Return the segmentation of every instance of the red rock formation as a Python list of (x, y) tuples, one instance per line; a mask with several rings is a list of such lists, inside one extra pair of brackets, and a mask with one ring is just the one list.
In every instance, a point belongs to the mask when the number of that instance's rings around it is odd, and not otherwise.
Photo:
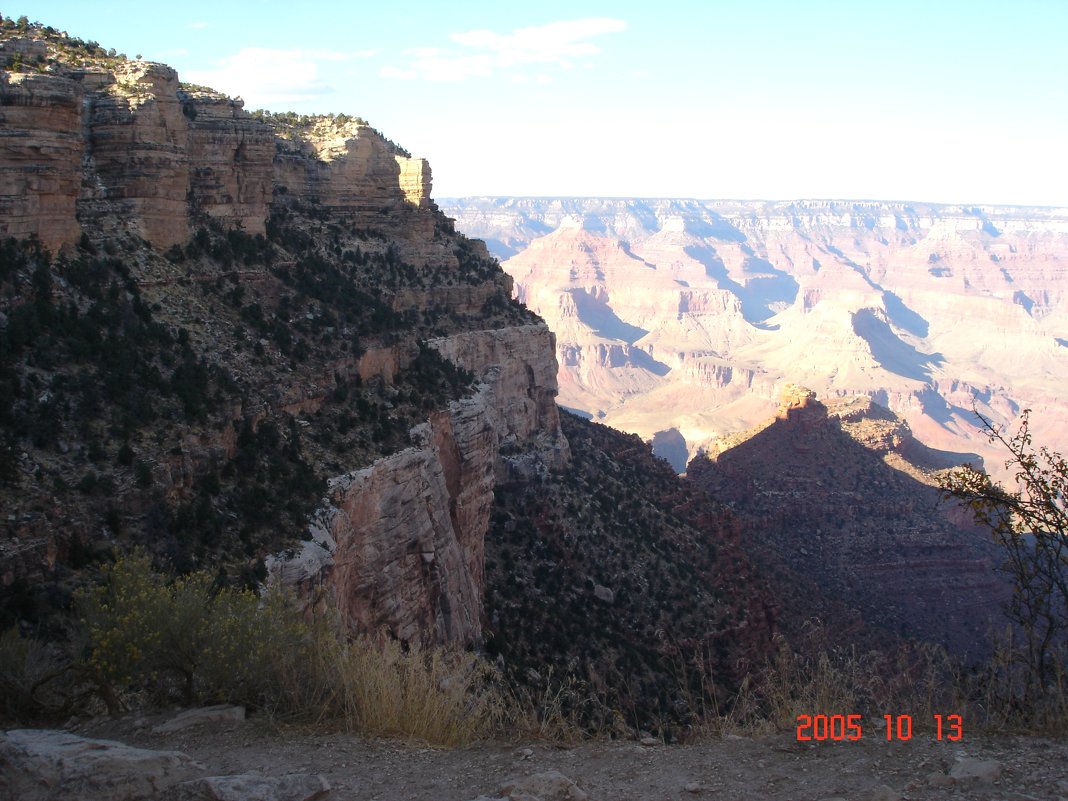
[[(21, 236), (36, 234), (51, 251), (75, 242), (85, 226), (108, 233), (131, 232), (161, 248), (186, 242), (204, 215), (253, 234), (263, 233), (276, 190), (281, 201), (315, 204), (338, 221), (357, 227), (384, 228), (400, 239), (426, 243), (439, 220), (430, 197), (431, 172), (426, 160), (408, 157), (364, 123), (321, 120), (305, 128), (270, 125), (244, 112), (242, 102), (210, 91), (181, 87), (176, 71), (165, 65), (141, 61), (121, 61), (109, 68), (54, 65), (51, 73), (0, 72), (0, 107), (6, 134), (0, 147), (0, 233)], [(31, 40), (12, 40), (2, 44), (9, 50)], [(435, 252), (423, 246), (424, 257)], [(434, 253), (445, 262), (456, 260)]]
[(497, 475), (519, 479), (566, 462), (568, 452), (555, 403), (555, 371), (551, 335), (542, 324), (526, 327), (462, 333), (430, 343), (441, 353), (481, 377), (480, 389), (471, 397), (452, 403), (448, 411), (435, 413), (419, 433), (421, 444), (380, 460), (362, 470), (332, 479), (330, 493), (310, 529), (312, 537), (297, 554), (269, 559), (269, 569), (276, 580), (298, 588), (308, 604), (335, 607), (356, 631), (386, 631), (400, 639), (469, 642), (481, 639), (480, 605), (482, 596), (484, 543)]

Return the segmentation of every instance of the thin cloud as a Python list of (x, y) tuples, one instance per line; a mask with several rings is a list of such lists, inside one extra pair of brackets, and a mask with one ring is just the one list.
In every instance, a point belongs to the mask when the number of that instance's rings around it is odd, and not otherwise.
[(483, 29), (451, 34), (449, 39), (464, 49), (412, 48), (403, 53), (410, 61), (402, 67), (386, 66), (380, 71), (384, 77), (410, 80), (459, 81), (531, 65), (549, 66), (564, 69), (573, 68), (575, 59), (588, 59), (601, 53), (600, 46), (589, 40), (594, 37), (626, 30), (626, 22), (618, 19), (599, 17), (556, 22), (540, 26), (516, 29), (506, 35)]
[(216, 69), (189, 71), (183, 76), (192, 82), (209, 86), (229, 94), (240, 94), (250, 107), (268, 107), (308, 100), (332, 93), (334, 89), (323, 76), (319, 66), (323, 63), (347, 62), (372, 57), (378, 51), (362, 51), (346, 52), (317, 49), (291, 49), (287, 50), (249, 47), (218, 60)]
[(188, 27), (195, 30), (201, 30), (205, 29), (209, 27), (209, 23), (202, 21), (198, 21), (191, 23)]

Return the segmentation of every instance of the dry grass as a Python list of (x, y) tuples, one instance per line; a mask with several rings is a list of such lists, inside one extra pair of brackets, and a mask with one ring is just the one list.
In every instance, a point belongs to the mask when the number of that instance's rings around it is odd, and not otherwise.
[(1053, 652), (1049, 677), (1044, 687), (1035, 681), (1027, 656), (1008, 631), (1001, 638), (993, 656), (987, 664), (965, 676), (962, 684), (969, 699), (972, 714), (990, 729), (1059, 735), (1068, 734), (1068, 647), (1063, 646)]
[(689, 737), (721, 736), (728, 733), (750, 735), (791, 730), (798, 724), (798, 715), (860, 715), (868, 721), (881, 721), (884, 714), (910, 714), (919, 729), (933, 724), (935, 714), (959, 714), (970, 708), (966, 700), (965, 683), (961, 672), (943, 650), (927, 644), (901, 648), (892, 654), (873, 651), (865, 653), (833, 645), (822, 626), (814, 622), (794, 644), (779, 636), (772, 657), (745, 676), (737, 690), (728, 693), (711, 686), (703, 688), (698, 698), (688, 700), (692, 718)]
[(816, 624), (793, 646), (780, 636), (775, 653), (763, 666), (749, 674), (725, 705), (696, 708), (692, 733), (697, 736), (720, 735), (727, 733), (754, 734), (793, 730), (800, 715), (861, 715), (870, 724), (882, 725), (883, 715), (911, 715), (916, 730), (934, 728), (936, 715), (960, 714), (969, 730), (1012, 731), (1063, 735), (1068, 732), (1068, 673), (1063, 668), (1054, 671), (1053, 678), (1042, 691), (1027, 693), (1026, 661), (1008, 639), (989, 662), (978, 669), (966, 670), (941, 648), (927, 643), (903, 646), (891, 654), (875, 651), (864, 653), (831, 645), (823, 628)]
[(50, 678), (56, 675), (59, 662), (54, 649), (41, 641), (19, 636), (16, 628), (0, 633), (0, 719), (20, 721), (29, 720), (60, 705), (52, 690)]
[(558, 680), (550, 666), (544, 676), (532, 672), (525, 686), (513, 685), (509, 689), (507, 728), (510, 735), (526, 740), (538, 740), (562, 744), (572, 744), (598, 736), (617, 736), (628, 731), (622, 712), (608, 704), (603, 693), (598, 693), (589, 681), (582, 680), (571, 671)]
[(446, 647), (426, 648), (415, 646), (408, 648), (393, 640), (357, 639), (336, 649), (336, 686), (326, 714), (338, 713), (351, 730), (371, 735), (424, 742), (432, 745), (457, 746), (481, 739), (496, 731), (507, 717), (506, 706), (497, 675), (485, 660), (472, 653)]
[[(593, 675), (529, 675), (523, 684), (509, 683), (480, 655), (457, 648), (408, 646), (385, 637), (348, 639), (335, 619), (304, 620), (285, 596), (214, 590), (206, 575), (195, 574), (169, 584), (151, 572), (146, 559), (135, 557), (115, 565), (107, 584), (80, 598), (82, 633), (72, 640), (70, 654), (10, 631), (0, 636), (0, 717), (24, 720), (91, 701), (84, 685), (108, 702), (109, 710), (183, 694), (194, 703), (242, 702), (276, 719), (338, 725), (364, 734), (452, 747), (494, 736), (572, 743), (592, 736), (628, 736), (636, 725), (610, 703), (606, 682)], [(658, 733), (663, 736), (684, 738), (793, 729), (800, 715), (862, 715), (870, 724), (887, 714), (912, 716), (916, 729), (932, 726), (934, 715), (962, 714), (969, 728), (1068, 733), (1068, 654), (1058, 654), (1059, 667), (1041, 689), (1028, 679), (1026, 658), (1009, 638), (984, 668), (965, 673), (941, 649), (927, 645), (903, 647), (890, 654), (837, 647), (823, 628), (815, 623), (793, 644), (780, 637), (773, 655), (730, 692), (713, 684), (708, 658), (698, 654), (677, 664), (678, 686)]]

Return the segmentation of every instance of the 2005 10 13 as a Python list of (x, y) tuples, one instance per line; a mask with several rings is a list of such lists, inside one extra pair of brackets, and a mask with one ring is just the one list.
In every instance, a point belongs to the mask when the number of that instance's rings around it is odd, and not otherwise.
[[(863, 738), (862, 716), (858, 714), (818, 714), (814, 715), (802, 714), (797, 716), (796, 736), (798, 741), (857, 741)], [(936, 740), (960, 741), (963, 736), (963, 721), (961, 716), (956, 714), (945, 715), (937, 714), (933, 717)], [(884, 715), (886, 740), (909, 741), (913, 735), (913, 720), (911, 715)]]

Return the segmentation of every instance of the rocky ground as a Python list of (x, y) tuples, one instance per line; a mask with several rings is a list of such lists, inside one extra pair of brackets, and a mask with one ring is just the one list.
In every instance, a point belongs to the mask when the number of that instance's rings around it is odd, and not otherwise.
[[(906, 801), (929, 799), (1068, 799), (1068, 741), (1041, 737), (967, 733), (961, 742), (937, 741), (931, 733), (919, 732), (908, 742), (886, 742), (871, 724), (860, 742), (798, 743), (793, 732), (758, 737), (718, 736), (688, 746), (629, 742), (590, 742), (567, 748), (539, 743), (489, 743), (448, 751), (395, 742), (376, 741), (320, 728), (274, 726), (257, 721), (221, 720), (184, 727), (160, 725), (169, 718), (132, 715), (118, 720), (97, 720), (74, 727), (64, 735), (113, 740), (144, 749), (181, 752), (194, 760), (171, 760), (171, 775), (156, 786), (197, 777), (246, 774), (284, 780), (272, 783), (246, 776), (226, 782), (187, 784), (185, 794), (154, 790), (130, 794), (115, 784), (95, 795), (90, 784), (103, 778), (106, 769), (95, 766), (79, 781), (68, 768), (66, 784), (46, 790), (40, 781), (19, 785), (30, 774), (25, 755), (27, 735), (9, 733), (0, 743), (0, 799), (113, 799), (156, 798), (309, 801), (320, 798), (368, 801), (467, 801), (505, 798), (514, 801), (666, 801), (670, 799), (740, 799)], [(92, 747), (85, 752), (100, 760), (102, 751)]]

